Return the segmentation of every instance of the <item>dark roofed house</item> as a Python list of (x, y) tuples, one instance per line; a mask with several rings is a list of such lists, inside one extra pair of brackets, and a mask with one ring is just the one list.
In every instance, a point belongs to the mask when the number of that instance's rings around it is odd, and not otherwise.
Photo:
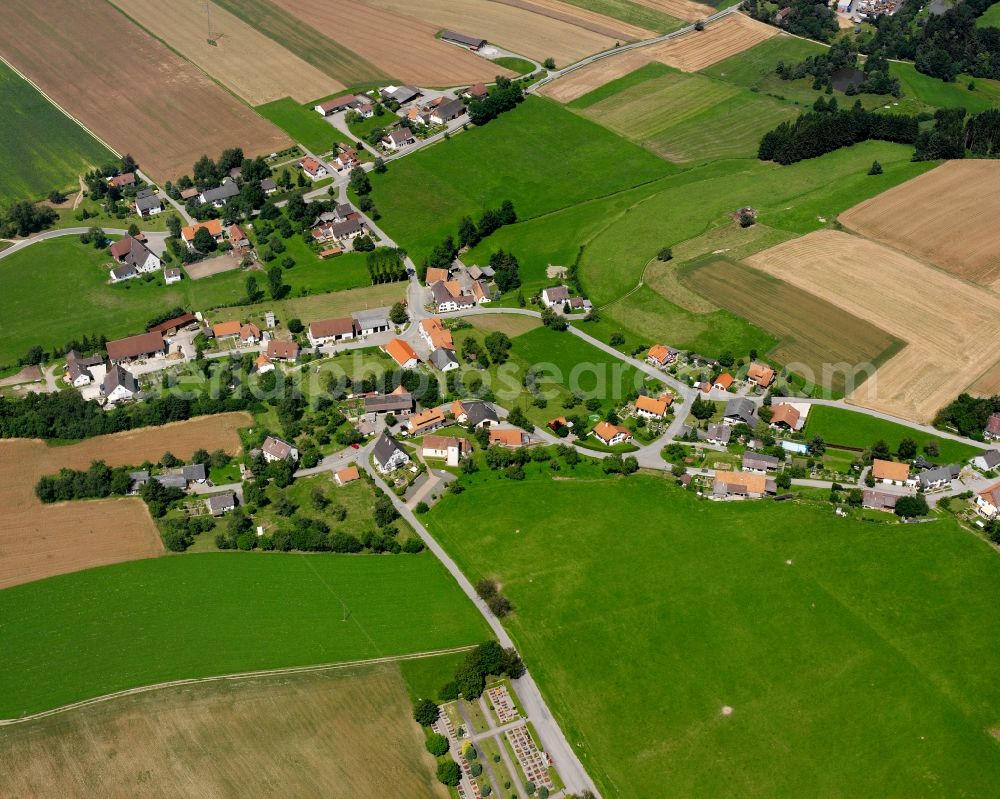
[(203, 482), (207, 479), (207, 475), (205, 465), (200, 463), (182, 466), (181, 472), (185, 479), (190, 482)]
[(917, 478), (918, 484), (920, 488), (926, 491), (950, 486), (953, 479), (957, 478), (960, 473), (960, 466), (953, 464), (929, 469), (919, 474)]
[(450, 98), (441, 102), (436, 109), (431, 112), (430, 119), (432, 123), (439, 125), (444, 124), (466, 113), (466, 109), (463, 103), (457, 98)]
[(402, 105), (415, 99), (421, 96), (421, 92), (416, 87), (408, 85), (398, 86), (400, 87), (389, 86), (379, 91), (384, 99), (392, 99)]
[(394, 438), (383, 432), (377, 441), (373, 450), (373, 458), (379, 471), (387, 473), (401, 467), (410, 461), (410, 457)]
[(201, 194), (200, 200), (204, 204), (211, 204), (218, 208), (223, 208), (228, 200), (239, 195), (241, 191), (234, 181), (229, 180), (216, 188), (204, 190)]
[(750, 451), (745, 451), (742, 457), (742, 469), (748, 471), (759, 472), (763, 473), (768, 471), (777, 469), (780, 462), (778, 458)]
[(387, 136), (382, 139), (382, 143), (387, 149), (394, 150), (398, 150), (415, 142), (415, 138), (407, 126), (397, 130), (391, 131)]
[(863, 493), (862, 508), (891, 511), (896, 507), (897, 495), (882, 491), (870, 489), (865, 489)]
[(115, 283), (138, 277), (138, 273), (134, 266), (128, 264), (124, 264), (109, 270), (111, 281)]
[(731, 437), (732, 431), (729, 426), (722, 424), (710, 424), (707, 430), (697, 430), (698, 439), (714, 444), (727, 445)]
[(96, 355), (82, 357), (74, 350), (70, 350), (66, 355), (66, 372), (71, 384), (78, 387), (92, 383), (95, 376), (90, 372), (91, 368), (103, 364), (103, 357)]
[(136, 212), (142, 217), (148, 217), (162, 212), (163, 208), (161, 201), (156, 193), (145, 196), (137, 196), (135, 202)]
[(208, 497), (206, 501), (208, 509), (212, 516), (220, 516), (232, 510), (236, 507), (236, 498), (234, 492), (224, 492), (224, 493)]
[(382, 413), (407, 414), (412, 413), (414, 406), (413, 394), (406, 392), (367, 396), (364, 400), (364, 407), (365, 413), (371, 413), (375, 414)]
[(440, 347), (431, 352), (429, 360), (437, 369), (443, 372), (450, 371), (459, 368), (460, 364), (452, 351), (446, 348)]
[(487, 40), (479, 37), (470, 36), (450, 30), (446, 30), (441, 33), (441, 38), (445, 41), (451, 42), (468, 48), (476, 52), (487, 44)]
[(157, 475), (153, 479), (158, 483), (165, 488), (177, 488), (183, 490), (187, 488), (188, 481), (182, 473), (178, 472), (174, 472), (161, 475)]
[(164, 354), (166, 349), (165, 341), (159, 332), (153, 331), (108, 342), (106, 346), (109, 360), (113, 363), (125, 362), (134, 359)]
[(757, 418), (755, 414), (755, 405), (751, 400), (741, 397), (735, 397), (727, 402), (724, 412), (723, 421), (728, 424), (734, 424), (744, 423), (752, 427), (756, 424)]
[(495, 408), (490, 403), (480, 400), (464, 400), (453, 402), (452, 411), (458, 422), (463, 424), (468, 423), (477, 428), (482, 427), (488, 428), (499, 423), (499, 418)]
[[(131, 266), (135, 273), (146, 273), (153, 272), (159, 269), (161, 265), (161, 261), (144, 243), (129, 235), (125, 235), (122, 239), (113, 243), (109, 249), (110, 254), (119, 264)], [(112, 279), (115, 279), (115, 270), (112, 270)]]
[(265, 194), (266, 195), (271, 195), (277, 191), (277, 186), (275, 181), (272, 177), (268, 177), (261, 180), (260, 187)]
[(115, 364), (108, 369), (101, 387), (101, 392), (107, 403), (113, 405), (118, 402), (125, 401), (135, 398), (139, 392), (139, 385), (134, 375), (119, 365)]
[(997, 469), (1000, 465), (1000, 450), (990, 449), (981, 452), (972, 459), (973, 465), (984, 471)]

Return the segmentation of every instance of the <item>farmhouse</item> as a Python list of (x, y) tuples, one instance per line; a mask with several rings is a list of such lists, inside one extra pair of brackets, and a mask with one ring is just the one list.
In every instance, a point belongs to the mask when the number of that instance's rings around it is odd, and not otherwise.
[(742, 457), (742, 470), (747, 471), (761, 473), (777, 469), (780, 462), (778, 458), (750, 451), (745, 451)]
[(129, 277), (133, 277), (141, 273), (151, 273), (161, 268), (161, 261), (146, 245), (128, 234), (110, 246), (109, 250), (111, 255), (121, 266), (111, 270), (111, 279), (116, 282), (126, 277), (115, 277), (119, 270), (129, 271)]
[(306, 333), (311, 345), (317, 347), (334, 342), (352, 340), (355, 335), (355, 328), (354, 321), (350, 316), (341, 318), (322, 320), (311, 322)]
[(290, 362), (296, 362), (299, 354), (299, 347), (296, 342), (276, 339), (271, 339), (267, 341), (266, 357), (269, 361), (280, 360)]
[(337, 471), (334, 475), (334, 479), (338, 486), (342, 486), (360, 479), (360, 474), (357, 466), (353, 466), (353, 465)]
[(485, 39), (466, 35), (454, 31), (446, 30), (441, 33), (441, 39), (467, 48), (473, 51), (477, 51), (486, 46), (487, 40)]
[(415, 436), (432, 431), (444, 425), (446, 421), (444, 413), (439, 409), (430, 409), (411, 415), (407, 427), (410, 436)]
[(364, 409), (366, 414), (392, 413), (406, 415), (412, 412), (414, 407), (414, 399), (411, 393), (397, 390), (389, 394), (381, 395), (375, 394), (364, 397)]
[(878, 459), (874, 459), (872, 466), (872, 475), (875, 480), (887, 484), (912, 486), (916, 482), (909, 475), (909, 466), (906, 464)]
[(757, 362), (750, 363), (747, 375), (747, 381), (760, 388), (767, 388), (775, 381), (775, 371), (771, 367)]
[(727, 445), (731, 437), (732, 431), (730, 426), (723, 424), (710, 424), (706, 430), (699, 430), (698, 435), (699, 439), (711, 444), (722, 445)]
[(474, 280), (471, 285), (473, 298), (477, 304), (481, 305), (492, 301), (492, 297), (487, 284), (481, 280)]
[(800, 426), (800, 413), (793, 405), (786, 403), (781, 403), (772, 407), (772, 414), (770, 426), (777, 429), (797, 430)]
[(392, 131), (385, 137), (381, 141), (382, 145), (388, 149), (394, 151), (398, 151), (409, 145), (415, 143), (415, 138), (408, 127), (404, 127), (397, 130)]
[(862, 506), (863, 508), (887, 511), (893, 511), (898, 498), (897, 495), (886, 492), (869, 489), (863, 490)]
[(984, 438), (987, 440), (996, 440), (1000, 439), (1000, 413), (993, 413), (988, 417), (987, 422), (983, 431)]
[(327, 169), (314, 158), (310, 156), (306, 156), (298, 162), (303, 171), (311, 180), (315, 181), (324, 177), (328, 174)]
[(267, 462), (284, 461), (297, 461), (299, 457), (299, 452), (295, 446), (283, 440), (273, 436), (268, 436), (264, 441), (261, 448), (262, 455)]
[(725, 407), (723, 417), (723, 422), (730, 425), (745, 424), (752, 427), (756, 424), (757, 420), (755, 413), (755, 405), (751, 400), (741, 397), (737, 397), (728, 401)]
[(186, 327), (195, 325), (198, 321), (196, 316), (192, 313), (186, 313), (179, 316), (171, 318), (147, 328), (150, 332), (158, 332), (166, 336), (174, 335), (179, 330)]
[(711, 498), (717, 500), (757, 498), (776, 493), (776, 486), (775, 481), (766, 477), (766, 475), (749, 472), (719, 471), (715, 473)]
[(430, 114), (430, 121), (436, 125), (442, 125), (461, 116), (466, 113), (465, 107), (461, 101), (456, 98), (451, 98), (441, 102)]
[(432, 349), (443, 348), (453, 351), (455, 348), (451, 332), (444, 327), (439, 317), (431, 317), (421, 321), (419, 327), (420, 334), (423, 339)]
[(972, 459), (973, 466), (983, 471), (993, 470), (1000, 467), (1000, 450), (991, 449), (984, 451)]
[(976, 512), (988, 519), (995, 519), (1000, 513), (1000, 483), (996, 483), (976, 495), (975, 502)]
[(108, 371), (101, 386), (101, 393), (107, 404), (112, 405), (136, 398), (139, 392), (139, 387), (136, 378), (128, 371), (118, 364), (114, 364)]
[(210, 514), (215, 518), (233, 510), (236, 506), (236, 498), (234, 493), (230, 491), (208, 497), (206, 500), (206, 505)]
[(414, 369), (419, 363), (419, 359), (417, 355), (410, 345), (401, 339), (397, 338), (391, 341), (381, 349), (393, 359), (401, 369)]
[(93, 355), (84, 357), (79, 355), (75, 350), (70, 350), (66, 356), (66, 372), (67, 380), (75, 387), (87, 386), (95, 380), (91, 368), (103, 365), (104, 361), (101, 356)]
[(161, 333), (153, 331), (108, 342), (106, 346), (109, 361), (113, 364), (126, 362), (136, 359), (165, 354), (166, 344)]
[(456, 281), (445, 282), (440, 280), (431, 283), (429, 287), (433, 305), (438, 313), (443, 313), (472, 308), (477, 304), (471, 296), (462, 294)]
[(546, 308), (562, 307), (569, 299), (569, 292), (566, 286), (561, 286), (546, 288), (541, 293), (541, 299)]
[(448, 466), (457, 466), (461, 457), (471, 452), (471, 444), (467, 439), (449, 436), (427, 435), (421, 441), (421, 455), (425, 458), (436, 458), (445, 459)]
[(528, 437), (523, 431), (517, 428), (506, 428), (500, 429), (494, 428), (489, 431), (489, 441), (490, 445), (496, 445), (509, 448), (518, 448), (524, 446), (528, 443)]
[(656, 344), (651, 347), (648, 352), (646, 358), (647, 363), (661, 368), (665, 367), (675, 360), (679, 351), (662, 344)]
[(460, 367), (459, 361), (452, 350), (442, 347), (432, 351), (429, 357), (429, 362), (441, 372), (446, 372), (451, 371)]
[(217, 243), (221, 243), (224, 237), (222, 222), (220, 219), (212, 219), (184, 227), (181, 232), (181, 237), (191, 251), (195, 251), (194, 239), (198, 229), (205, 228)]
[(239, 196), (240, 190), (235, 181), (226, 179), (219, 187), (203, 190), (199, 197), (201, 204), (210, 204), (216, 208), (223, 208), (230, 199)]
[(315, 105), (314, 110), (321, 115), (325, 117), (347, 108), (357, 100), (356, 95), (352, 94), (346, 94), (325, 102)]
[(636, 415), (649, 419), (661, 419), (665, 416), (672, 401), (671, 395), (666, 395), (659, 398), (653, 398), (646, 395), (639, 395), (635, 401)]
[(958, 477), (960, 473), (960, 466), (953, 464), (950, 465), (932, 468), (920, 473), (917, 478), (918, 485), (922, 490), (927, 491), (950, 487), (952, 480)]
[(439, 267), (428, 267), (425, 274), (425, 284), (428, 286), (437, 281), (446, 282), (450, 279), (450, 272), (448, 269)]
[(451, 411), (457, 421), (461, 424), (468, 424), (475, 428), (489, 428), (499, 423), (499, 417), (494, 406), (487, 402), (480, 400), (458, 400), (452, 403)]
[(154, 189), (143, 189), (137, 195), (134, 202), (134, 206), (136, 211), (139, 216), (144, 218), (158, 214), (163, 211), (163, 206), (158, 194)]
[(405, 85), (397, 87), (389, 85), (380, 89), (379, 93), (384, 100), (393, 100), (402, 105), (403, 105), (421, 96), (421, 92), (416, 87)]
[(389, 331), (390, 325), (390, 320), (384, 310), (372, 310), (355, 313), (353, 316), (355, 334), (359, 336), (365, 336)]
[(728, 373), (723, 373), (716, 377), (712, 384), (712, 388), (723, 391), (728, 391), (735, 379)]
[(376, 466), (381, 473), (388, 473), (410, 462), (410, 457), (394, 438), (383, 432), (377, 441), (373, 450), (372, 456)]
[(607, 446), (614, 446), (618, 444), (631, 442), (632, 435), (628, 428), (618, 425), (613, 425), (605, 421), (601, 421), (595, 427), (592, 434), (602, 443)]

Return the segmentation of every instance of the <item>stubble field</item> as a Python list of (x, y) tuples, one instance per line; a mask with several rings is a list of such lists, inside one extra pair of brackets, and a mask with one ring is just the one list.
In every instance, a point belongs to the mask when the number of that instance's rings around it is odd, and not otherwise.
[(645, 53), (647, 48), (640, 48), (605, 58), (569, 73), (565, 76), (547, 84), (540, 89), (540, 93), (561, 103), (569, 103), (608, 83), (631, 73), (649, 63), (649, 59)]
[(928, 173), (887, 191), (848, 210), (839, 216), (839, 221), (848, 228), (941, 267), (963, 279), (1000, 290), (1000, 238), (997, 221), (1000, 216), (1000, 162), (988, 160), (958, 160), (948, 162)]
[(311, 26), (333, 40), (350, 49), (383, 71), (406, 83), (426, 87), (453, 86), (481, 81), (492, 81), (499, 73), (510, 77), (514, 74), (462, 48), (447, 44), (434, 37), (441, 28), (410, 16), (406, 16), (368, 5), (358, 0), (339, 0), (336, 13), (331, 13), (331, 6), (322, 0), (274, 0), (275, 4), (306, 26)]
[(750, 48), (778, 33), (776, 28), (754, 20), (740, 13), (734, 13), (708, 25), (701, 33), (696, 31), (667, 42), (649, 48), (654, 59), (687, 72), (698, 71)]
[(433, 777), (434, 759), (424, 751), (423, 736), (411, 717), (406, 687), (395, 663), (317, 673), (211, 682), (132, 695), (0, 730), (0, 796), (172, 797), (197, 795), (216, 798), (255, 799), (275, 796), (278, 785), (282, 796), (404, 796), (416, 799), (444, 799), (449, 794)]
[(163, 550), (159, 535), (142, 499), (129, 498), (72, 502), (43, 505), (33, 492), (40, 476), (57, 473), (60, 468), (86, 469), (94, 459), (103, 459), (111, 466), (139, 464), (146, 460), (157, 461), (168, 450), (180, 458), (189, 457), (198, 447), (210, 450), (221, 448), (234, 455), (239, 449), (238, 429), (253, 423), (247, 413), (229, 413), (90, 439), (68, 446), (48, 446), (44, 441), (19, 439), (0, 441), (0, 562), (0, 589), (54, 575), (107, 564), (161, 555)]
[(913, 421), (929, 422), (937, 411), (967, 387), (996, 357), (995, 339), (985, 331), (995, 330), (1000, 313), (1000, 297), (987, 290), (972, 285), (879, 244), (837, 231), (821, 230), (766, 250), (747, 259), (747, 263), (803, 289), (879, 327), (908, 345), (879, 368), (875, 376), (849, 395), (849, 401)]
[[(0, 47), (5, 57), (33, 80), (42, 90), (118, 151), (131, 153), (145, 172), (158, 181), (175, 178), (191, 169), (193, 162), (205, 152), (215, 155), (226, 147), (241, 146), (249, 156), (286, 148), (291, 143), (285, 134), (217, 86), (206, 75), (139, 28), (104, 0), (49, 0), (44, 5), (24, 0), (11, 0), (0, 7)], [(114, 49), (122, 43), (128, 46), (119, 53)]]
[(687, 0), (633, 0), (638, 4), (661, 11), (671, 16), (687, 21), (695, 21), (711, 15), (717, 11), (711, 6)]
[(221, 7), (211, 3), (211, 22), (215, 45), (208, 44), (207, 36), (205, 4), (199, 0), (173, 0), (169, 5), (153, 0), (112, 0), (114, 4), (139, 24), (254, 106), (288, 96), (305, 103), (343, 89), (345, 85), (332, 79)]

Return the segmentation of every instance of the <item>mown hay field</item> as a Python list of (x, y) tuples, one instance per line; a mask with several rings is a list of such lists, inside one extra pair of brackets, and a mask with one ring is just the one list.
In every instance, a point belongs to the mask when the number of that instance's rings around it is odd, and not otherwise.
[(689, 287), (775, 336), (780, 342), (767, 354), (776, 361), (791, 368), (793, 372), (821, 385), (824, 390), (839, 397), (845, 391), (845, 374), (838, 369), (830, 372), (832, 382), (822, 386), (825, 369), (828, 365), (849, 364), (853, 366), (880, 362), (888, 352), (901, 344), (885, 331), (808, 292), (743, 264), (715, 258), (709, 259), (687, 272), (683, 279)]
[(305, 103), (343, 89), (344, 84), (334, 80), (223, 8), (214, 3), (210, 4), (213, 44), (208, 44), (205, 5), (201, 0), (173, 0), (169, 5), (153, 0), (112, 0), (115, 5), (144, 28), (176, 50), (251, 105), (257, 105), (288, 96)]
[(614, 91), (618, 84), (608, 84), (600, 90), (601, 99), (590, 103), (596, 92), (578, 100), (582, 114), (671, 161), (679, 163), (755, 156), (762, 135), (783, 121), (794, 118), (797, 112), (793, 105), (697, 74), (683, 73), (658, 63), (651, 63), (622, 79), (620, 91)]
[(314, 673), (210, 682), (131, 695), (0, 730), (0, 796), (176, 797), (193, 795), (237, 799), (272, 798), (278, 785), (282, 796), (404, 796), (419, 799), (445, 799), (448, 791), (433, 778), (434, 760), (425, 750), (423, 734), (411, 718), (411, 707), (398, 665), (385, 664)]
[(821, 230), (753, 255), (746, 262), (876, 325), (907, 344), (906, 348), (879, 367), (876, 374), (847, 397), (849, 401), (916, 422), (929, 422), (938, 410), (964, 390), (996, 357), (996, 342), (987, 332), (995, 329), (1000, 313), (1000, 297), (985, 288), (977, 287), (880, 244), (837, 231)]
[(237, 429), (253, 423), (247, 413), (229, 413), (89, 439), (69, 446), (50, 446), (41, 440), (0, 440), (0, 553), (0, 589), (54, 575), (111, 563), (158, 556), (163, 552), (161, 540), (143, 501), (133, 498), (71, 502), (43, 505), (33, 493), (39, 477), (58, 472), (60, 468), (86, 469), (93, 460), (104, 459), (110, 466), (138, 464), (147, 460), (156, 461), (168, 450), (181, 459), (188, 457), (198, 448), (219, 449), (236, 454), (240, 443)]
[[(25, 0), (11, 0), (0, 7), (0, 47), (5, 57), (39, 86), (46, 94), (117, 151), (131, 153), (145, 172), (159, 182), (189, 172), (195, 160), (206, 152), (216, 155), (226, 147), (241, 146), (248, 155), (267, 153), (290, 146), (288, 136), (216, 85), (209, 77), (145, 32), (104, 0), (50, 0), (42, 5)], [(108, 50), (117, 46), (111, 43), (129, 43), (121, 58)]]
[(1000, 216), (1000, 161), (982, 160), (958, 160), (948, 162), (930, 172), (889, 190), (842, 213), (838, 219), (843, 225), (869, 238), (880, 241), (922, 260), (930, 262), (964, 279), (1000, 289), (1000, 237), (998, 223)]
[[(404, 17), (414, 17), (429, 24), (488, 39), (490, 43), (540, 61), (552, 56), (558, 64), (571, 63), (589, 54), (613, 47), (616, 37), (640, 38), (651, 33), (569, 6), (563, 6), (572, 14), (578, 15), (578, 20), (569, 15), (551, 17), (535, 13), (522, 2), (493, 2), (489, 0), (466, 0), (460, 4), (447, 0), (429, 0), (415, 4), (406, 0), (366, 0), (368, 4)], [(606, 24), (596, 24), (592, 18), (598, 18)]]
[(439, 27), (415, 18), (372, 6), (358, 0), (339, 0), (335, 14), (325, 0), (273, 0), (277, 6), (299, 21), (300, 25), (311, 26), (324, 35), (354, 52), (397, 80), (410, 84), (427, 87), (453, 86), (481, 81), (493, 81), (499, 73), (510, 77), (514, 74), (462, 48), (450, 45), (436, 38)]

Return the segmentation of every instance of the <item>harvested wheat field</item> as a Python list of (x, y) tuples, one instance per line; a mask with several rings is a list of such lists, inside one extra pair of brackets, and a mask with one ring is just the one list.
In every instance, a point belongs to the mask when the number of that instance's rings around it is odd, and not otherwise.
[(1000, 396), (1000, 361), (989, 370), (982, 375), (969, 387), (968, 391), (971, 395), (979, 397), (987, 397)]
[(1000, 313), (1000, 297), (924, 264), (886, 246), (844, 233), (824, 229), (779, 245), (747, 258), (747, 263), (811, 293), (871, 323), (908, 344), (903, 350), (879, 367), (875, 375), (847, 397), (849, 401), (917, 422), (928, 423), (937, 411), (965, 389), (996, 357), (996, 341), (987, 332), (995, 329)]
[(586, 29), (620, 42), (629, 41), (639, 41), (654, 36), (655, 32), (587, 9), (579, 6), (555, 0), (493, 0), (507, 6), (527, 10), (535, 16), (533, 24), (537, 24), (538, 18), (548, 18), (562, 21), (581, 28)]
[(838, 219), (843, 225), (868, 237), (883, 242), (973, 282), (1000, 289), (1000, 225), (1000, 161), (990, 160), (954, 160), (907, 182), (899, 185), (842, 213)]
[(39, 477), (58, 472), (60, 468), (86, 469), (94, 459), (102, 459), (113, 466), (156, 461), (168, 450), (183, 459), (199, 448), (222, 449), (235, 454), (241, 446), (237, 430), (253, 422), (247, 413), (229, 413), (85, 440), (75, 445), (54, 447), (39, 440), (0, 440), (0, 555), (0, 589), (49, 576), (112, 563), (159, 555), (163, 552), (159, 535), (142, 499), (128, 498), (72, 502), (43, 505), (33, 493)]
[(140, 693), (0, 729), (0, 795), (11, 797), (202, 797), (244, 799), (320, 796), (343, 797), (397, 796), (418, 799), (445, 799), (449, 792), (434, 779), (435, 759), (425, 751), (424, 736), (412, 717), (405, 684), (395, 663), (308, 674), (213, 681)]
[(538, 92), (560, 103), (568, 103), (607, 83), (622, 77), (648, 64), (651, 60), (646, 47), (627, 51), (601, 59), (544, 85)]
[(743, 51), (777, 34), (777, 30), (773, 27), (754, 20), (740, 13), (732, 13), (710, 24), (701, 32), (693, 31), (685, 35), (645, 49), (649, 51), (650, 60), (655, 60), (686, 72), (696, 72)]
[(510, 77), (514, 74), (462, 48), (450, 45), (434, 37), (441, 28), (418, 19), (354, 0), (338, 0), (336, 13), (331, 13), (331, 6), (323, 0), (274, 0), (275, 4), (297, 18), (303, 23), (311, 26), (404, 83), (427, 87), (455, 86), (481, 81), (491, 81), (499, 74)]
[(587, 55), (613, 47), (617, 38), (640, 38), (651, 33), (573, 6), (558, 4), (569, 10), (560, 16), (551, 17), (535, 13), (525, 7), (537, 4), (539, 12), (546, 11), (538, 0), (528, 3), (486, 0), (465, 0), (461, 5), (449, 0), (429, 0), (415, 4), (407, 0), (365, 0), (366, 4), (399, 14), (415, 17), (438, 28), (446, 28), (485, 38), (491, 43), (539, 61), (551, 56), (560, 64), (571, 63)]
[(694, 21), (708, 17), (718, 11), (714, 7), (688, 0), (632, 0), (638, 4), (661, 11), (666, 14), (687, 21)]
[(272, 152), (291, 145), (287, 135), (232, 97), (199, 70), (145, 32), (104, 0), (46, 0), (45, 4), (25, 0), (9, 0), (0, 6), (0, 52), (53, 99), (119, 153), (131, 152), (145, 172), (159, 182), (190, 172), (193, 162), (204, 153), (218, 154), (225, 147), (240, 146), (249, 156)]
[(207, 42), (205, 3), (200, 0), (173, 0), (168, 4), (153, 0), (111, 0), (114, 4), (140, 25), (173, 48), (254, 107), (289, 95), (302, 104), (336, 92), (344, 87), (232, 14), (215, 4), (211, 4), (211, 18), (214, 46)]

